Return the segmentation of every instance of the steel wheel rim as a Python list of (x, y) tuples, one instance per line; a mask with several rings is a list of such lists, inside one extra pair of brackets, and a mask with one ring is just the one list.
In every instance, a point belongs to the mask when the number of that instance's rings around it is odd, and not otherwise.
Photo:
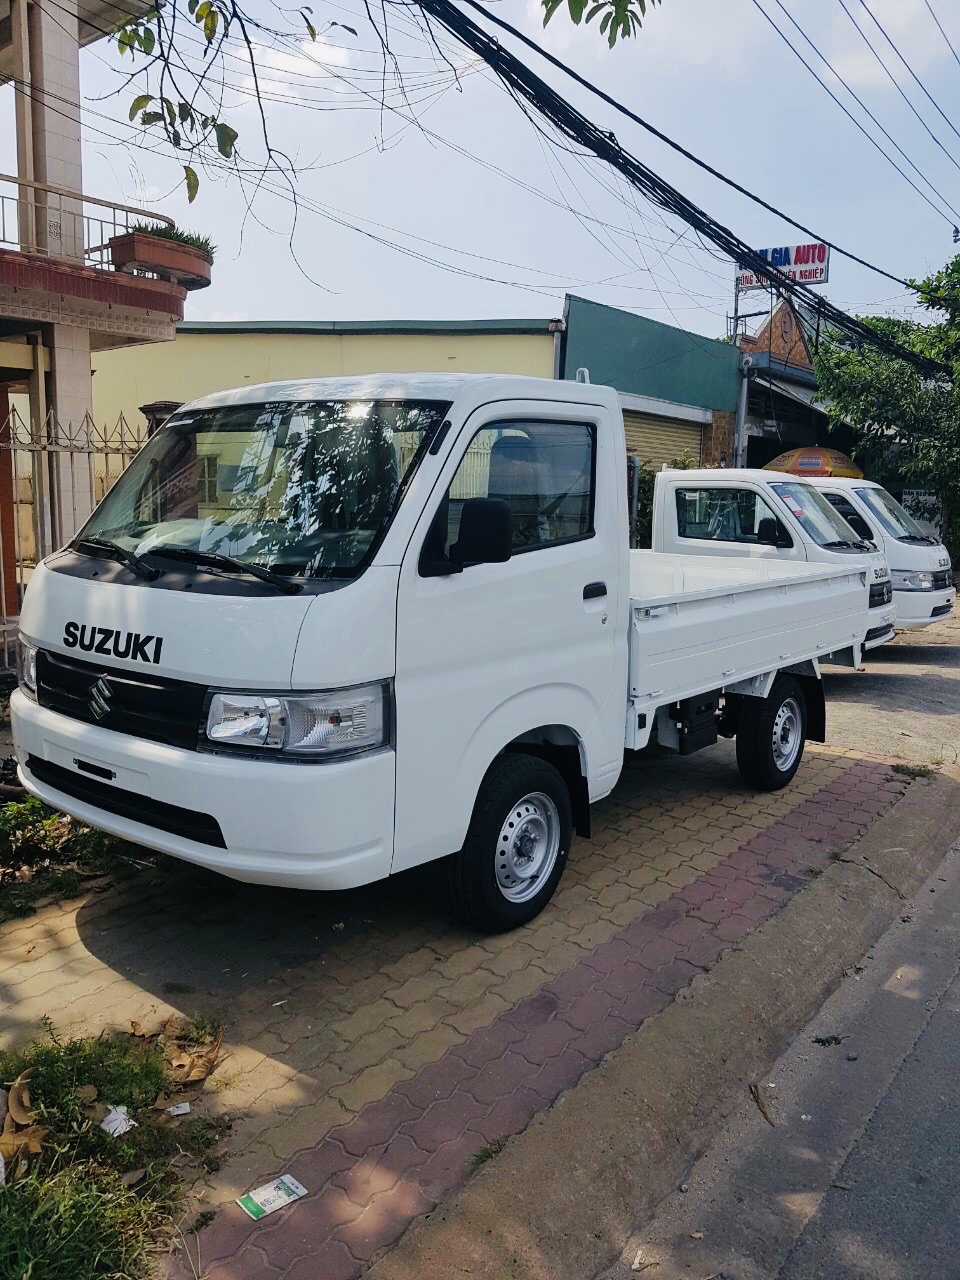
[(791, 697), (784, 700), (779, 708), (774, 721), (772, 740), (774, 762), (779, 771), (784, 772), (790, 769), (798, 757), (802, 743), (802, 718), (800, 708), (796, 699)]
[(546, 793), (534, 792), (526, 795), (512, 807), (504, 821), (498, 838), (495, 859), (497, 885), (504, 898), (513, 903), (525, 903), (537, 894), (547, 881), (556, 863), (560, 849), (560, 816), (555, 802)]

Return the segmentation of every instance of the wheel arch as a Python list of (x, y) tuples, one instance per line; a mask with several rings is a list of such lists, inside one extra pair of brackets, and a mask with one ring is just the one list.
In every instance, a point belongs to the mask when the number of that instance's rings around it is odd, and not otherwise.
[(590, 810), (586, 755), (582, 739), (570, 726), (559, 724), (547, 724), (524, 732), (508, 742), (501, 753), (524, 753), (537, 757), (554, 766), (562, 776), (570, 795), (573, 817), (574, 829), (579, 837), (590, 838)]

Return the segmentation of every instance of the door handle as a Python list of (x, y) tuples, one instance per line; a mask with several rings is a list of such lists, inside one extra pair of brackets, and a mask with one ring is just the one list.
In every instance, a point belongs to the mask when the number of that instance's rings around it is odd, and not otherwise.
[(603, 597), (607, 595), (607, 588), (605, 582), (594, 582), (586, 585), (583, 590), (583, 599), (588, 600)]

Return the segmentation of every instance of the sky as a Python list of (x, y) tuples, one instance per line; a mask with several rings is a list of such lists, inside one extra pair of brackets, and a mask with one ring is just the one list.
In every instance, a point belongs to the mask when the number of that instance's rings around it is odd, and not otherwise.
[[(145, 149), (143, 135), (128, 124), (129, 103), (141, 86), (122, 89), (116, 45), (103, 40), (80, 55), (85, 118), (84, 192), (157, 210), (211, 237), (218, 247), (212, 287), (188, 297), (187, 320), (425, 319), (559, 316), (567, 291), (712, 336), (723, 335), (733, 299), (733, 265), (627, 187), (606, 166), (559, 149), (529, 120), (488, 71), (448, 40), (444, 44), (456, 77), (412, 31), (395, 36), (408, 102), (391, 86), (386, 112), (377, 103), (381, 66), (377, 38), (358, 0), (314, 1), (312, 19), (321, 36), (256, 50), (271, 140), (295, 159), (298, 211), (275, 175), (247, 212), (240, 184), (222, 171), (202, 172), (199, 197), (188, 206), (178, 163), (168, 152)], [(899, 277), (921, 277), (953, 256), (953, 211), (935, 212), (869, 143), (782, 41), (783, 31), (935, 205), (960, 203), (960, 64), (934, 23), (931, 7), (960, 52), (960, 8), (955, 1), (885, 0), (669, 0), (649, 11), (640, 34), (611, 51), (595, 26), (575, 28), (561, 10), (544, 32), (537, 0), (499, 0), (494, 10), (685, 147), (818, 233)], [(759, 249), (808, 239), (698, 169), (528, 52), (521, 52), (554, 87), (710, 214)], [(836, 304), (861, 312), (911, 314), (912, 294), (834, 253), (826, 293)], [(256, 161), (259, 126), (248, 67), (231, 60), (224, 116), (240, 131), (240, 151)], [(935, 195), (871, 124), (785, 15), (790, 14), (940, 194)], [(950, 122), (939, 115), (869, 18), (867, 4)], [(894, 84), (858, 33), (845, 5), (893, 71)], [(767, 307), (767, 294), (743, 294), (741, 310)], [(897, 85), (942, 144), (936, 145), (898, 91)], [(12, 124), (10, 88), (0, 104)]]

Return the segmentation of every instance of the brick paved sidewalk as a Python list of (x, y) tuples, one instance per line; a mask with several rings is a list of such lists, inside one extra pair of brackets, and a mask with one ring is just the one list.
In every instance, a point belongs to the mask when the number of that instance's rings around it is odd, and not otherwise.
[[(901, 795), (907, 783), (881, 761), (811, 749), (794, 785), (785, 792), (753, 797), (737, 782), (730, 743), (692, 760), (647, 760), (629, 768), (613, 797), (596, 809), (594, 839), (576, 842), (560, 893), (539, 919), (518, 933), (483, 939), (447, 925), (427, 872), (347, 895), (312, 895), (252, 889), (173, 863), (122, 895), (115, 892), (0, 930), (0, 1036), (20, 1039), (48, 1012), (61, 1030), (90, 1029), (174, 1006), (186, 1012), (221, 1009), (226, 1013), (230, 1057), (213, 1079), (212, 1107), (236, 1115), (231, 1159), (205, 1192), (205, 1203), (225, 1205), (198, 1238), (205, 1277), (330, 1280), (355, 1275), (468, 1176), (472, 1159), (482, 1148), (519, 1130), (682, 989), (698, 971), (780, 907), (832, 853), (844, 849)], [(255, 1226), (231, 1203), (234, 1196), (286, 1169), (308, 1186), (310, 1197)], [(178, 1274), (195, 1274), (181, 1258)]]

